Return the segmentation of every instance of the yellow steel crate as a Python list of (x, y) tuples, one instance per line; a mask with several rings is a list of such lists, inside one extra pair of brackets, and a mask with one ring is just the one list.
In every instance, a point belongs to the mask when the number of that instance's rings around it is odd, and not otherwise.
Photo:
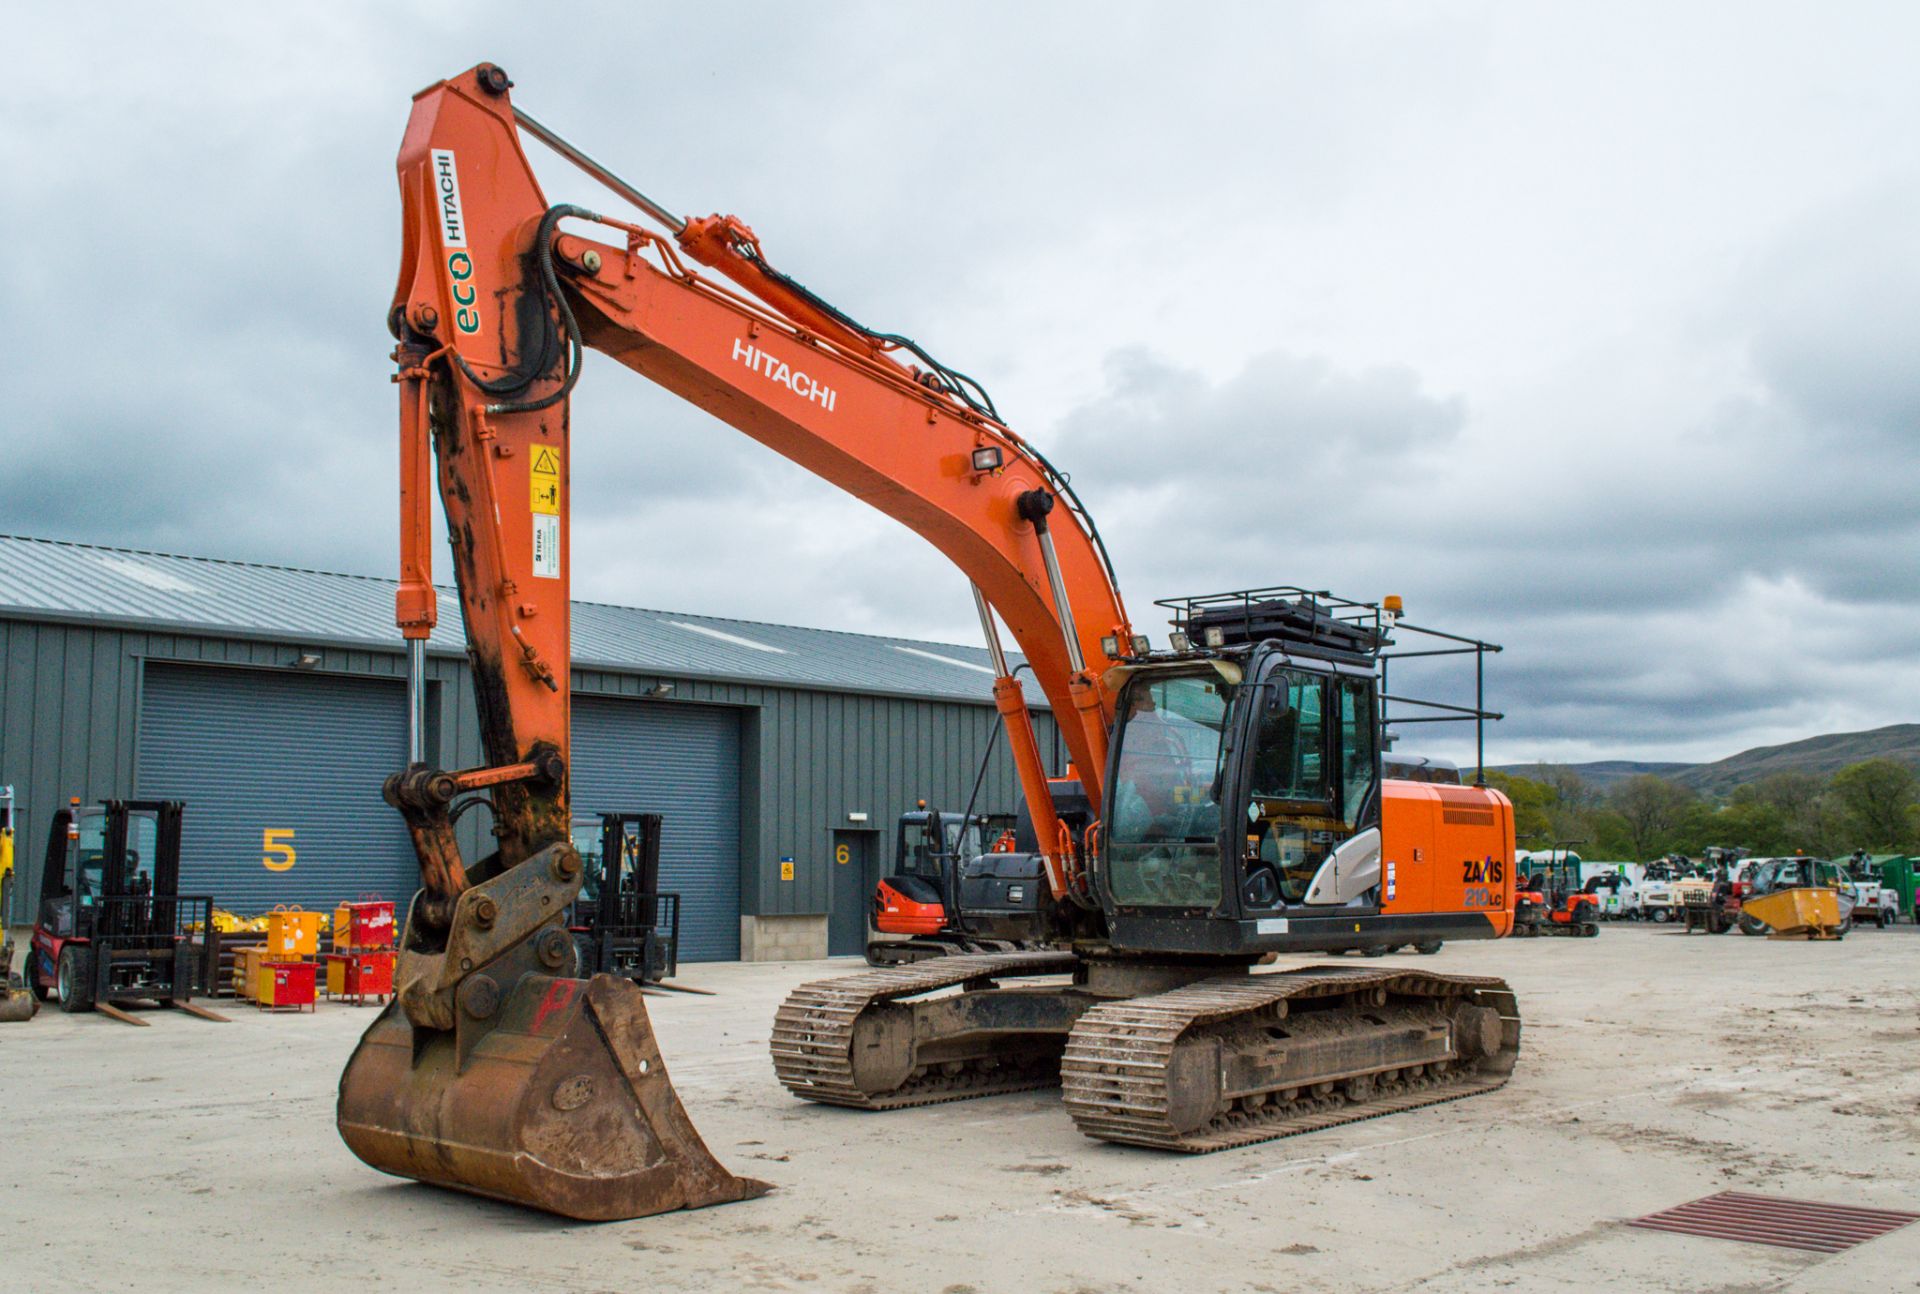
[(320, 912), (306, 912), (298, 907), (277, 908), (267, 916), (267, 949), (275, 954), (284, 957), (305, 957), (317, 954), (319, 949)]
[(246, 1000), (258, 1000), (260, 969), (267, 956), (266, 948), (257, 944), (237, 949), (235, 956), (233, 974), (233, 987), (236, 996)]

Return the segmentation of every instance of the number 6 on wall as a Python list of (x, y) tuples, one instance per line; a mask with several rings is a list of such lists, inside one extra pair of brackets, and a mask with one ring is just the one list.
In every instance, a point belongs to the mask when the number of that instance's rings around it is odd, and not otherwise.
[(263, 850), (262, 865), (270, 871), (283, 872), (292, 868), (296, 861), (296, 852), (293, 845), (294, 829), (288, 828), (276, 829), (263, 829), (262, 846)]

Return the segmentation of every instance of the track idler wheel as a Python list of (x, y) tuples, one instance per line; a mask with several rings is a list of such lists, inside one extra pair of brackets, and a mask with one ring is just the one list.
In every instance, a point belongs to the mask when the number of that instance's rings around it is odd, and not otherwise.
[(365, 1033), (342, 1075), (337, 1111), (339, 1133), (358, 1157), (380, 1171), (590, 1221), (625, 1219), (758, 1197), (772, 1188), (765, 1182), (733, 1175), (715, 1159), (691, 1122), (668, 1077), (638, 985), (606, 974), (583, 980), (528, 974), (498, 1000), (462, 1004), (485, 1009), (492, 1023), (459, 1061), (456, 1031), (417, 1029), (396, 1000)]

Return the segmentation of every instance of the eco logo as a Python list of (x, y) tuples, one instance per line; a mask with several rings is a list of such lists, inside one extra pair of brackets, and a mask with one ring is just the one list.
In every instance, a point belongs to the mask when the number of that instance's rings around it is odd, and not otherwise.
[(480, 330), (481, 317), (476, 307), (477, 290), (473, 283), (474, 265), (466, 249), (466, 228), (461, 200), (455, 155), (452, 150), (436, 149), (431, 151), (431, 165), (433, 181), (437, 194), (437, 208), (443, 245), (448, 250), (447, 267), (453, 281), (452, 292), (455, 304), (455, 324), (462, 333), (473, 334)]

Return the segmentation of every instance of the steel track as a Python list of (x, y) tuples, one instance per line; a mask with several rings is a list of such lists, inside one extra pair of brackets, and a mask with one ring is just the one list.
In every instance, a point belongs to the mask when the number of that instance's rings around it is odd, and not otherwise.
[[(770, 1046), (777, 1075), (796, 1097), (868, 1111), (905, 1108), (1063, 1084), (1066, 1104), (1079, 1129), (1096, 1139), (1204, 1154), (1472, 1096), (1504, 1085), (1517, 1057), (1521, 1026), (1513, 994), (1503, 980), (1395, 970), (1314, 968), (1203, 981), (1161, 994), (1112, 1002), (1087, 1009), (1070, 1033), (1057, 1072), (1049, 1057), (930, 1068), (888, 1092), (865, 1092), (855, 1080), (852, 1052), (857, 1020), (873, 1006), (974, 982), (1069, 973), (1077, 962), (1068, 951), (1041, 951), (950, 957), (807, 983), (794, 991), (779, 1010)], [(1232, 1102), (1201, 1128), (1182, 1131), (1169, 1124), (1168, 1076), (1177, 1046), (1196, 1029), (1266, 1012), (1285, 1000), (1347, 996), (1355, 1015), (1380, 994), (1445, 1001), (1464, 999), (1493, 1009), (1502, 1019), (1502, 1046), (1494, 1056), (1391, 1075), (1332, 1075), (1333, 1091), (1249, 1104)]]
[(893, 1091), (865, 1092), (855, 1082), (852, 1055), (855, 1021), (874, 1005), (983, 979), (1069, 974), (1077, 964), (1074, 955), (1063, 951), (1037, 951), (1002, 954), (948, 956), (808, 983), (794, 990), (778, 1010), (769, 1049), (780, 1081), (797, 1096), (825, 1103), (870, 1110), (901, 1108), (1050, 1086), (1059, 1081), (1052, 1063), (964, 1067), (958, 1071), (920, 1074)]
[[(1407, 971), (1342, 971), (1306, 970), (1200, 982), (1166, 993), (1094, 1007), (1082, 1015), (1070, 1035), (1061, 1067), (1064, 1100), (1079, 1129), (1097, 1139), (1202, 1154), (1294, 1135), (1477, 1094), (1503, 1086), (1517, 1056), (1520, 1027), (1513, 995), (1505, 982), (1494, 978), (1433, 975)], [(1221, 1110), (1201, 1128), (1183, 1131), (1170, 1124), (1168, 1077), (1179, 1041), (1197, 1027), (1260, 1013), (1287, 999), (1356, 994), (1377, 989), (1399, 996), (1470, 1000), (1501, 1015), (1503, 1040), (1500, 1052), (1475, 1064), (1454, 1063), (1382, 1082), (1373, 1077), (1350, 1093), (1342, 1090)], [(1336, 1086), (1349, 1081), (1333, 1075)]]

